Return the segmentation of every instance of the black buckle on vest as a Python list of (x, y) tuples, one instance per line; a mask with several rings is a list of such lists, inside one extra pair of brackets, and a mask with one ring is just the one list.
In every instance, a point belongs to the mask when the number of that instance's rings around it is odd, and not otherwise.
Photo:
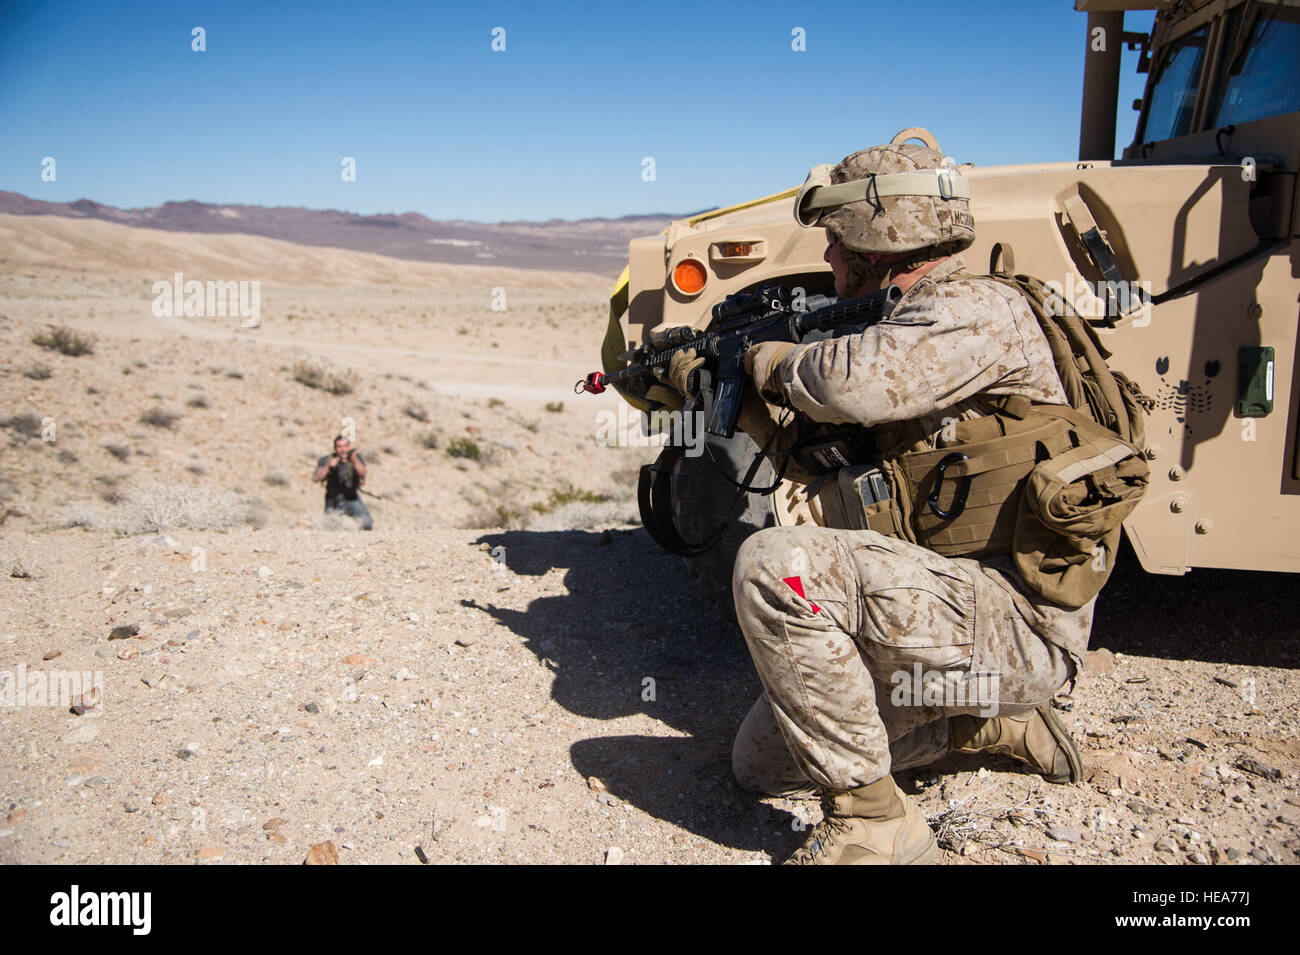
[(942, 519), (949, 519), (957, 517), (963, 512), (969, 492), (972, 478), (968, 475), (958, 479), (951, 510), (946, 511), (940, 508), (939, 503), (940, 494), (946, 470), (951, 465), (968, 460), (967, 455), (955, 452), (943, 458), (936, 467), (936, 479), (934, 488), (928, 499), (928, 506), (933, 514)]

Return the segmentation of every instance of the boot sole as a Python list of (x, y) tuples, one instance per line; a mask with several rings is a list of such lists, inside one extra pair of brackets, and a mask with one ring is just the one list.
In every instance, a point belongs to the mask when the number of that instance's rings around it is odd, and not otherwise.
[(1042, 718), (1053, 738), (1066, 754), (1069, 770), (1068, 775), (1062, 776), (1043, 774), (1045, 781), (1059, 784), (1080, 782), (1083, 778), (1082, 758), (1068, 729), (1059, 719), (1049, 701), (1036, 709)]
[(928, 840), (911, 853), (895, 861), (895, 865), (927, 865), (934, 864), (939, 855), (939, 848), (936, 840), (931, 830)]

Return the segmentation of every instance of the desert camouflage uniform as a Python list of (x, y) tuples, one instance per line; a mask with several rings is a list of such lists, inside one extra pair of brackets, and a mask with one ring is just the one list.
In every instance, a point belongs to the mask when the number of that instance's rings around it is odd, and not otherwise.
[[(799, 526), (767, 528), (748, 538), (737, 556), (732, 586), (737, 615), (765, 690), (742, 725), (732, 757), (738, 782), (755, 792), (786, 793), (814, 786), (840, 791), (870, 784), (895, 769), (925, 764), (948, 752), (948, 717), (959, 713), (1012, 715), (1046, 701), (1075, 676), (1088, 640), (1094, 604), (1069, 612), (1024, 587), (1009, 558), (977, 560), (945, 557), (920, 546), (872, 532)], [(1014, 292), (987, 279), (965, 276), (943, 281), (965, 266), (955, 255), (931, 269), (903, 296), (890, 319), (863, 332), (795, 348), (777, 366), (788, 404), (816, 421), (876, 425), (919, 420), (933, 443), (946, 419), (969, 419), (988, 412), (981, 396), (1021, 395), (1040, 402), (1066, 403), (1049, 351), (1028, 304)], [(996, 674), (995, 692), (967, 706), (897, 705), (892, 698), (900, 670), (911, 680), (917, 664), (933, 685), (974, 687), (967, 674)]]

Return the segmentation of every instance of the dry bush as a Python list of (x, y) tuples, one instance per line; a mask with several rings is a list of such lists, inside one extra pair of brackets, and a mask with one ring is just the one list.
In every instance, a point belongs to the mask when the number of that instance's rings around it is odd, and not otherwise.
[(77, 505), (65, 512), (62, 522), (64, 526), (69, 528), (80, 527), (88, 529), (93, 529), (103, 523), (103, 516), (101, 512), (95, 511), (84, 505)]
[(608, 496), (569, 484), (563, 488), (551, 490), (546, 501), (531, 504), (531, 509), (540, 514), (547, 514), (560, 508), (574, 503), (597, 504), (603, 503), (608, 500)]
[(87, 511), (83, 508), (75, 509), (64, 516), (67, 526), (84, 526), (122, 534), (162, 533), (170, 529), (208, 530), (228, 528), (244, 519), (245, 502), (236, 494), (199, 486), (148, 478), (138, 481), (125, 490), (120, 503), (109, 513)]
[(199, 394), (189, 398), (186, 402), (187, 407), (200, 408), (207, 408), (211, 407), (210, 399), (204, 394)]
[(270, 522), (272, 508), (270, 504), (258, 497), (251, 497), (246, 502), (243, 515), (244, 522), (251, 526), (259, 529), (267, 526)]
[(565, 530), (588, 529), (613, 525), (634, 524), (640, 522), (635, 502), (604, 500), (596, 502), (583, 500), (576, 500), (569, 503), (558, 506), (548, 512), (536, 516), (530, 523), (530, 529), (544, 532)]
[(124, 462), (127, 460), (130, 454), (130, 448), (125, 445), (110, 442), (102, 445), (105, 451), (118, 460)]
[(120, 504), (124, 502), (125, 496), (120, 486), (121, 478), (116, 475), (101, 474), (96, 476), (94, 480), (101, 488), (99, 495), (101, 499), (110, 504)]
[(268, 470), (264, 477), (264, 482), (269, 485), (274, 486), (287, 486), (290, 482), (289, 476), (281, 469), (277, 468), (273, 468)]
[(474, 529), (497, 528), (509, 530), (519, 530), (527, 527), (533, 515), (523, 501), (529, 488), (519, 482), (507, 479), (497, 482), (494, 486), (485, 488), (465, 487), (461, 489), (461, 494), (471, 506), (470, 513), (461, 526)]
[(479, 461), (483, 455), (479, 445), (471, 439), (463, 437), (457, 437), (450, 441), (447, 448), (447, 454), (451, 457)]
[(181, 416), (178, 412), (170, 411), (156, 406), (142, 413), (139, 418), (140, 423), (166, 430), (172, 430)]
[(25, 412), (25, 413), (0, 420), (0, 426), (14, 431), (26, 438), (40, 437), (42, 430), (42, 417), (34, 412)]
[(353, 531), (360, 532), (360, 522), (344, 512), (335, 510), (324, 511), (317, 519), (315, 525), (318, 529), (330, 531)]
[(355, 389), (357, 382), (356, 374), (349, 370), (338, 372), (332, 371), (317, 363), (301, 361), (292, 366), (291, 376), (294, 380), (311, 388), (325, 391), (331, 394), (340, 396), (352, 393)]
[(531, 518), (527, 511), (507, 502), (492, 501), (481, 504), (472, 511), (464, 526), (468, 528), (487, 529), (522, 530), (528, 526)]
[(422, 423), (427, 423), (429, 420), (429, 413), (424, 407), (415, 403), (408, 403), (403, 410), (405, 414), (413, 419)]
[(92, 337), (80, 333), (66, 326), (51, 326), (45, 331), (34, 334), (31, 340), (34, 344), (67, 356), (75, 357), (92, 354), (94, 341)]
[(26, 378), (34, 380), (47, 380), (52, 376), (52, 372), (48, 366), (37, 363), (26, 369), (23, 373)]

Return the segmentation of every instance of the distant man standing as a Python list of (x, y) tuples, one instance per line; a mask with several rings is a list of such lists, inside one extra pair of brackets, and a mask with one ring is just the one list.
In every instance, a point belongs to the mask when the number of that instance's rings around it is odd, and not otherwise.
[(325, 482), (325, 512), (340, 511), (359, 521), (363, 530), (373, 529), (373, 519), (359, 496), (359, 491), (364, 482), (367, 470), (363, 459), (346, 437), (341, 435), (335, 438), (333, 455), (321, 456), (312, 477), (313, 482)]

